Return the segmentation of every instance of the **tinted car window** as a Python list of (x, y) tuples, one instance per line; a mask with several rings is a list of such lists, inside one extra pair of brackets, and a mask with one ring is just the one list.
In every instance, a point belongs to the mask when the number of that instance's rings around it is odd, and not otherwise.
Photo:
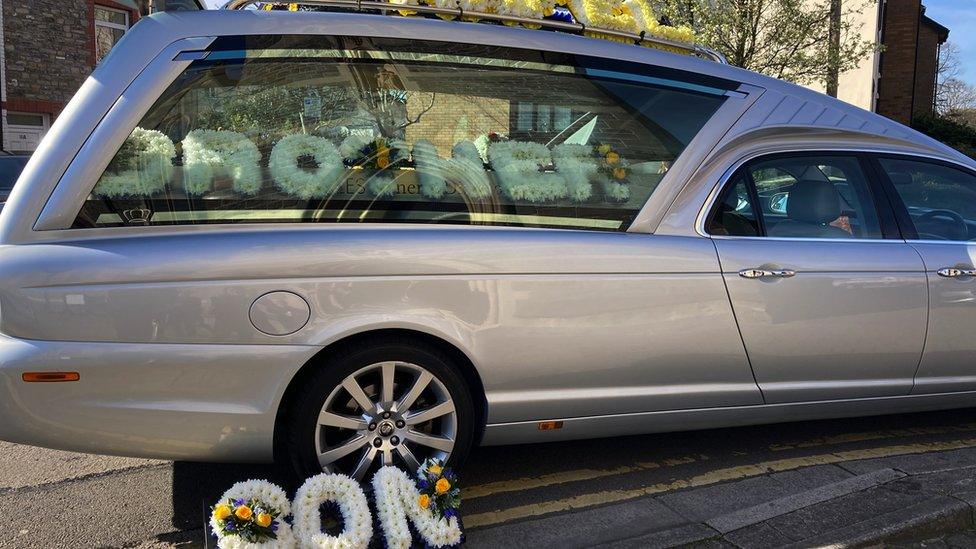
[[(781, 238), (882, 238), (882, 232), (869, 182), (856, 157), (799, 155), (761, 159), (749, 163), (730, 184), (737, 188), (745, 186), (756, 194), (746, 193), (756, 212), (762, 218), (758, 225), (764, 228), (765, 236)], [(728, 230), (730, 236), (751, 236)], [(730, 205), (725, 203), (718, 206), (719, 212)], [(710, 234), (723, 234), (709, 229)], [(716, 219), (717, 212), (713, 212), (712, 219)]]
[(0, 198), (4, 198), (12, 189), (27, 162), (27, 157), (17, 156), (0, 156)]
[(914, 160), (881, 158), (879, 162), (891, 182), (896, 193), (904, 203), (920, 239), (967, 241), (976, 239), (976, 176), (962, 170), (938, 164)]
[(190, 66), (157, 101), (113, 159), (76, 219), (75, 227), (106, 227), (133, 223), (172, 224), (260, 222), (392, 222), (478, 224), (625, 230), (679, 155), (724, 101), (726, 89), (684, 80), (671, 71), (653, 76), (617, 70), (605, 62), (597, 69), (584, 60), (519, 50), (518, 58), (509, 58), (504, 49), (442, 44), (437, 52), (392, 48), (368, 41), (344, 42), (338, 39), (315, 48), (219, 50)]
[(732, 236), (760, 236), (760, 231), (757, 210), (750, 194), (747, 179), (744, 175), (739, 175), (726, 189), (709, 224), (708, 232), (715, 235)]

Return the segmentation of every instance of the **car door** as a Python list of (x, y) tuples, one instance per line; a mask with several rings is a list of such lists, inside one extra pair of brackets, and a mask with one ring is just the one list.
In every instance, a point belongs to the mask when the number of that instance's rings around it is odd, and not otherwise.
[(927, 338), (913, 393), (936, 393), (976, 389), (976, 339), (973, 327), (976, 323), (976, 184), (976, 175), (971, 171), (956, 165), (916, 158), (891, 156), (878, 158), (877, 164), (891, 194), (899, 221), (909, 243), (922, 257), (928, 278), (930, 310)]
[(768, 404), (909, 394), (925, 338), (927, 306), (925, 273), (918, 254), (897, 236), (890, 207), (876, 183), (869, 178), (870, 166), (858, 155), (833, 153), (805, 154), (769, 156), (749, 162), (732, 177), (720, 194), (706, 226), (715, 243), (732, 305), (756, 379)]

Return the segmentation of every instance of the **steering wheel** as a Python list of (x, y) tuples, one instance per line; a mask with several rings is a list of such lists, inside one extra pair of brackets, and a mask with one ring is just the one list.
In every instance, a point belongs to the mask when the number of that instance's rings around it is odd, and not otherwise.
[(919, 231), (919, 238), (942, 240), (969, 240), (969, 232), (966, 220), (959, 214), (951, 210), (945, 209), (937, 209), (926, 212), (915, 219), (916, 226), (920, 226), (927, 223), (929, 224), (936, 223), (946, 227), (948, 234), (942, 235)]

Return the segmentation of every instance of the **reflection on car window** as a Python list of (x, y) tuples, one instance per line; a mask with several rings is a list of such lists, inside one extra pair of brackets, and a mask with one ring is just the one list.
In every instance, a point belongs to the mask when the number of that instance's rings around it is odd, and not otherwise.
[[(754, 161), (745, 167), (739, 177), (731, 183), (733, 189), (752, 186), (759, 205), (753, 209), (762, 220), (754, 226), (764, 228), (765, 236), (783, 238), (882, 238), (881, 228), (868, 182), (861, 168), (859, 159), (853, 157), (800, 155), (795, 157), (779, 156), (773, 159)], [(711, 234), (738, 236), (754, 236), (745, 232), (736, 233), (719, 221), (728, 216), (720, 212), (729, 207), (727, 198), (713, 216), (714, 225), (708, 229)], [(735, 192), (750, 196), (748, 190)]]
[(526, 226), (624, 231), (681, 153), (725, 100), (725, 89), (689, 83), (671, 71), (652, 78), (629, 72), (646, 70), (635, 64), (618, 67), (604, 60), (597, 70), (587, 58), (492, 47), (318, 37), (306, 47), (246, 47), (247, 38), (233, 44), (193, 63), (152, 107), (109, 164), (74, 222), (77, 228), (148, 224), (251, 223), (263, 222), (432, 223)]
[(937, 164), (911, 160), (881, 158), (880, 162), (897, 194), (905, 204), (920, 239), (927, 240), (942, 240), (967, 241), (976, 239), (976, 176), (961, 170)]

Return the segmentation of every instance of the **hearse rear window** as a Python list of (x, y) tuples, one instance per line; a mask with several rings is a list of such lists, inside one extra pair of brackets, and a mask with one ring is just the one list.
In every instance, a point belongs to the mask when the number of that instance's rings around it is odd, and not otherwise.
[(74, 228), (144, 225), (283, 222), (386, 222), (521, 226), (624, 231), (679, 155), (720, 106), (731, 83), (604, 60), (491, 47), (332, 38), (310, 43), (264, 36), (261, 42), (224, 39), (201, 60), (194, 61), (154, 104), (111, 161), (77, 216)]

